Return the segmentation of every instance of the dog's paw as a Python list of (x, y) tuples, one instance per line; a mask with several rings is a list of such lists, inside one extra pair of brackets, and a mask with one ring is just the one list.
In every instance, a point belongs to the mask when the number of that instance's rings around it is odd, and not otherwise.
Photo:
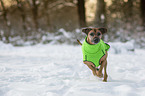
[(107, 82), (108, 75), (104, 75), (104, 78), (103, 82)]
[(103, 82), (107, 82), (107, 79), (104, 79)]
[(103, 78), (103, 74), (96, 70), (96, 76), (100, 77), (98, 78)]

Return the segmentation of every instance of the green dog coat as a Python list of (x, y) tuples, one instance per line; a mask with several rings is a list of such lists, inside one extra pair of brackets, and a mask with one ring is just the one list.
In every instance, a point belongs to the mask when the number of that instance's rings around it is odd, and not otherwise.
[(92, 45), (88, 43), (87, 42), (87, 38), (86, 36), (85, 40), (82, 45), (83, 59), (83, 61), (87, 61), (92, 62), (95, 66), (96, 67), (97, 67), (101, 64), (99, 63), (100, 59), (107, 53), (104, 51), (108, 51), (110, 47), (108, 44), (104, 43), (104, 41), (100, 39), (100, 42), (97, 44)]

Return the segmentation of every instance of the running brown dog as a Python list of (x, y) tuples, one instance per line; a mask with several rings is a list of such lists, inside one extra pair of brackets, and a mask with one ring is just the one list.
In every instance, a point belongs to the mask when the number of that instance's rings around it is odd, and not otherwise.
[(83, 43), (83, 44), (80, 43), (78, 39), (79, 44), (81, 44), (82, 45), (83, 57), (83, 63), (87, 65), (92, 71), (93, 75), (97, 76), (101, 78), (103, 77), (103, 75), (102, 71), (104, 67), (104, 77), (103, 81), (106, 82), (107, 82), (107, 76), (108, 78), (107, 71), (107, 58), (108, 52), (107, 52), (110, 47), (107, 43), (103, 43), (105, 42), (101, 39), (103, 34), (107, 32), (107, 29), (105, 28), (86, 28), (81, 31), (85, 33), (86, 33), (87, 36), (86, 37), (84, 42)]

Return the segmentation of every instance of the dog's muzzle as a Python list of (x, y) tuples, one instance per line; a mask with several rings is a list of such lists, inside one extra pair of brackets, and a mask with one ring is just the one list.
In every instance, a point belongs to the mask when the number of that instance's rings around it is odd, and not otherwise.
[(100, 39), (96, 37), (95, 37), (93, 41), (94, 41), (95, 45), (96, 44), (100, 42)]

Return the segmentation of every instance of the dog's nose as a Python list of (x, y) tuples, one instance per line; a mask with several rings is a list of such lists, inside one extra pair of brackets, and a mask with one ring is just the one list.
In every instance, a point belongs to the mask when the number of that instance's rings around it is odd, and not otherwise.
[(98, 38), (94, 38), (94, 43), (99, 43), (100, 39)]

